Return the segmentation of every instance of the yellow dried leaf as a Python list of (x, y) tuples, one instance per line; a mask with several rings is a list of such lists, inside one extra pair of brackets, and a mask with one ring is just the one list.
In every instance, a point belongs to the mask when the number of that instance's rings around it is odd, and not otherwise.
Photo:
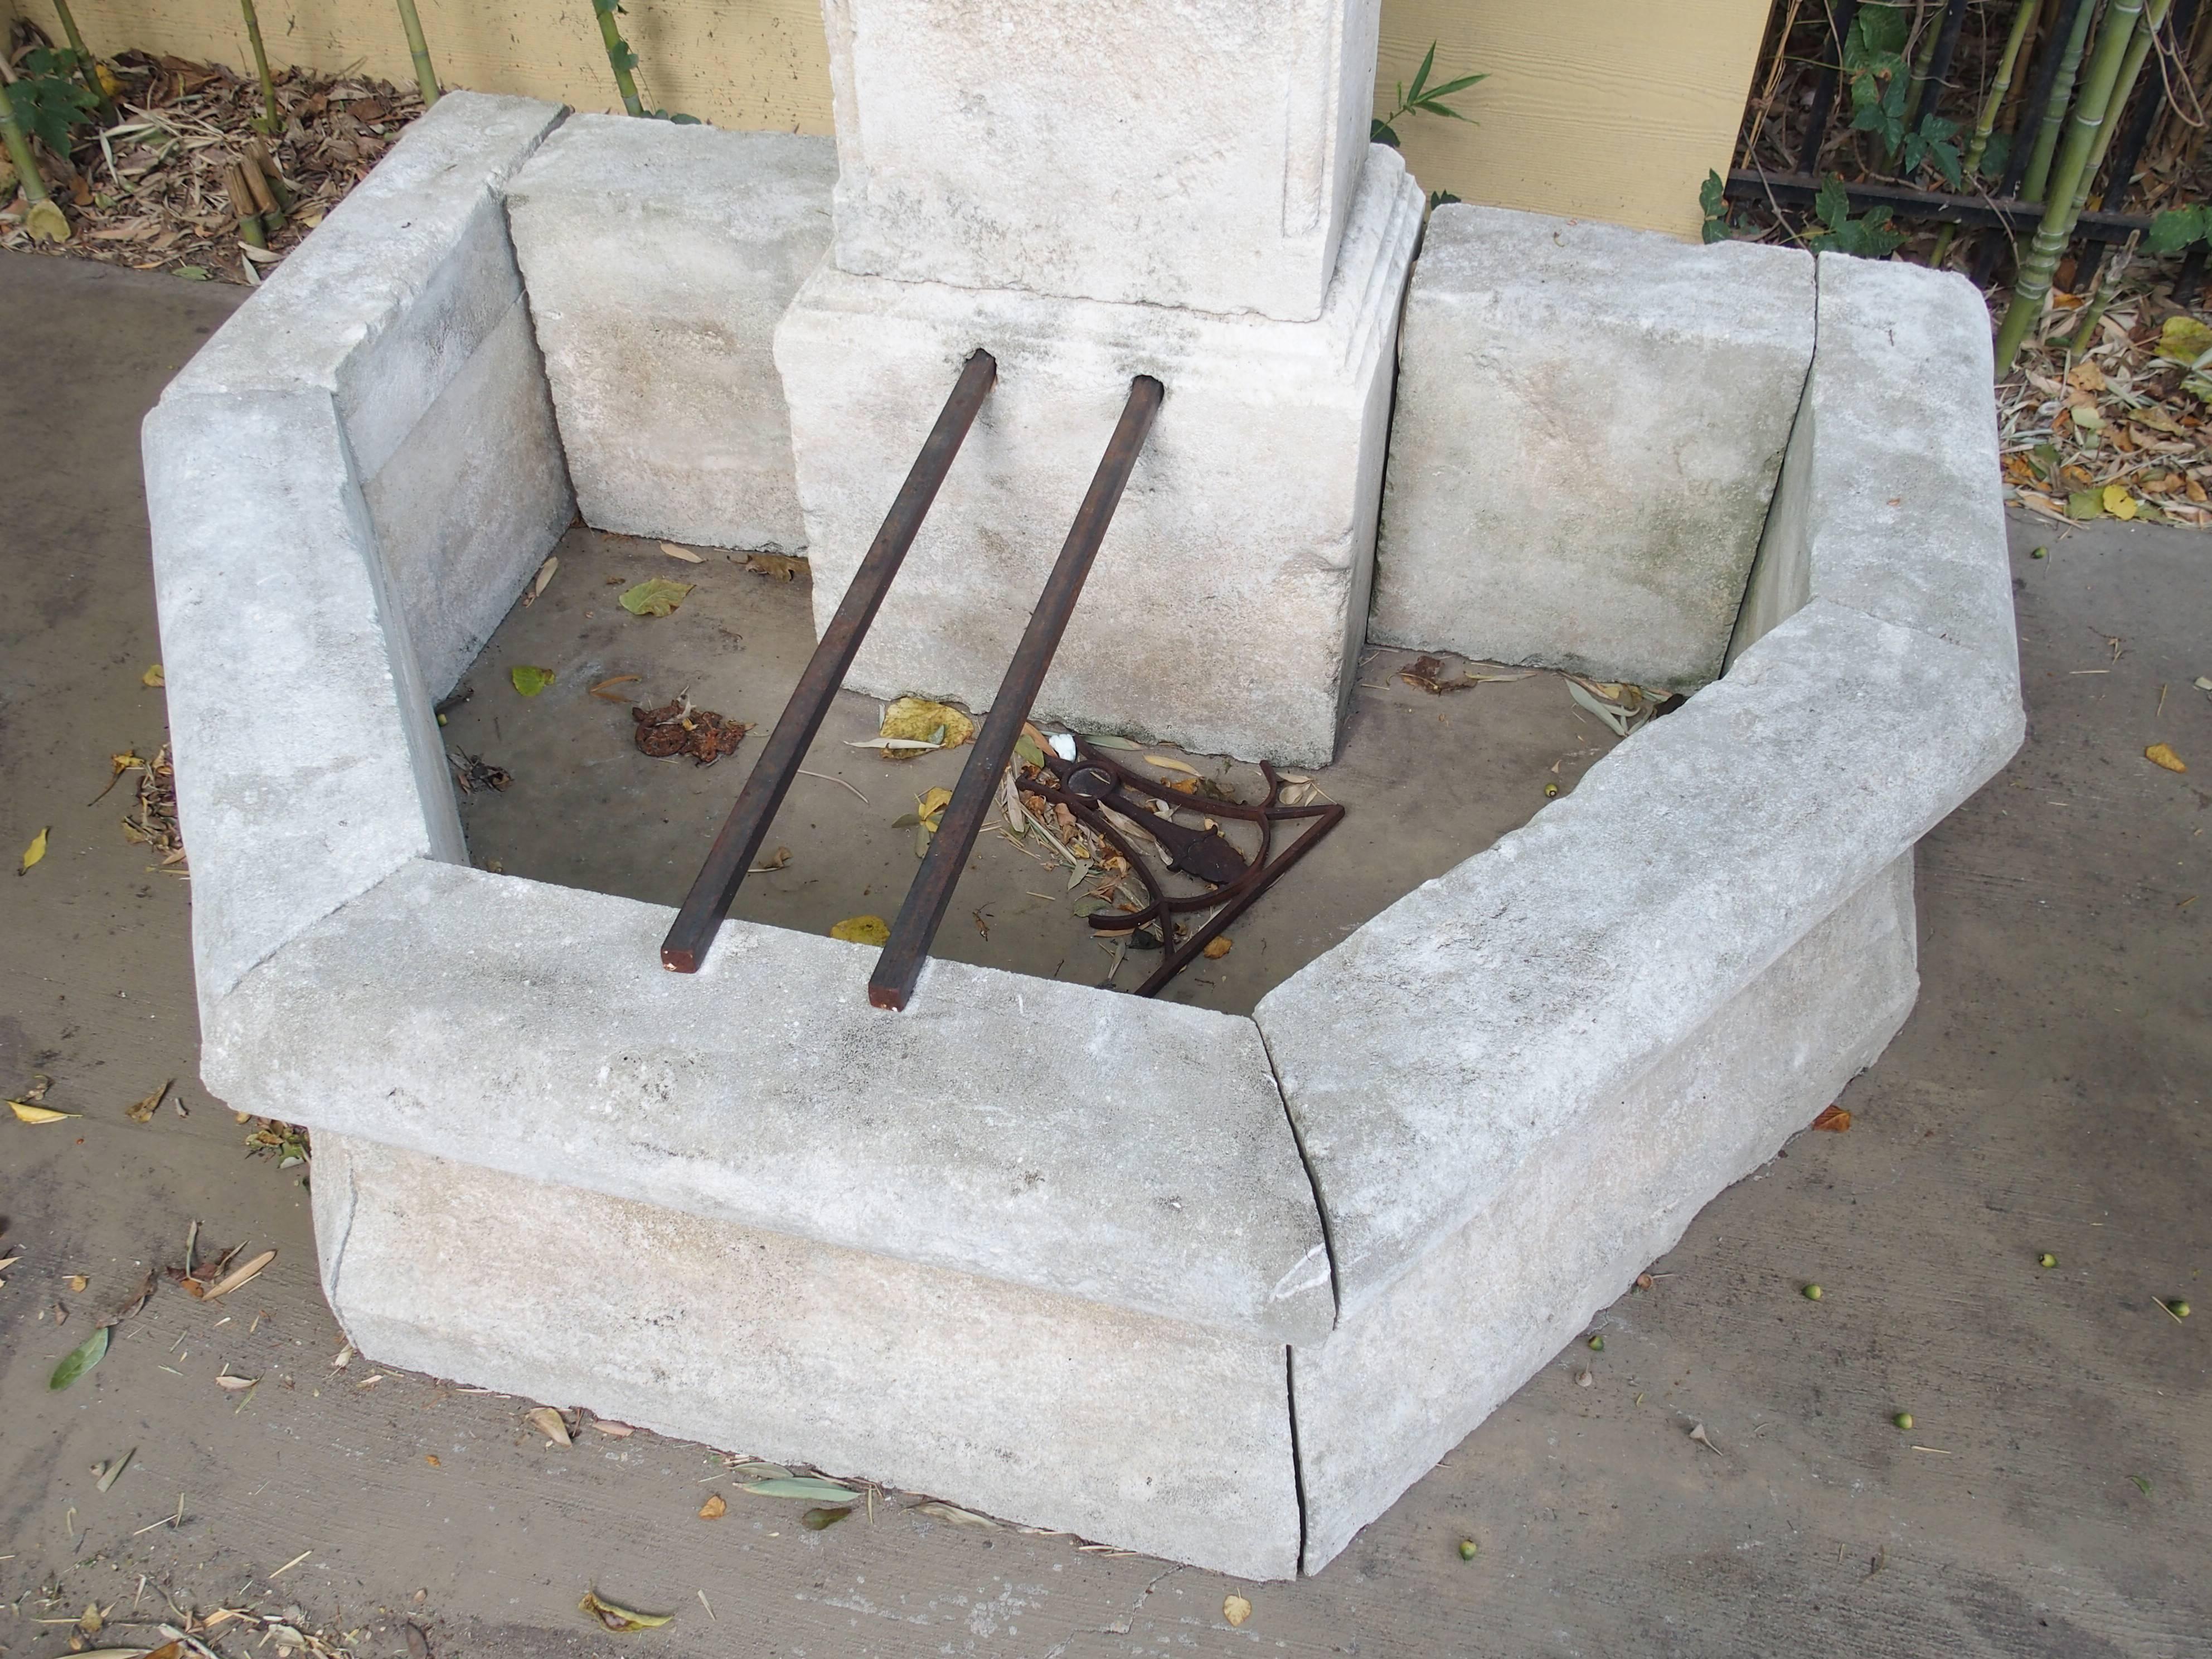
[(8, 1103), (19, 1120), (29, 1124), (44, 1124), (78, 1117), (81, 1114), (60, 1111), (27, 1102), (10, 1098)]
[(525, 1420), (555, 1443), (563, 1447), (571, 1446), (572, 1441), (564, 1420), (559, 1412), (549, 1407), (538, 1407), (525, 1413)]
[(921, 798), (917, 809), (917, 816), (923, 822), (933, 821), (951, 802), (952, 792), (941, 787), (929, 788)]
[(619, 1633), (665, 1626), (672, 1621), (672, 1615), (653, 1615), (637, 1612), (604, 1600), (588, 1590), (579, 1603), (581, 1610), (594, 1616), (607, 1630)]
[(1249, 1618), (1253, 1610), (1252, 1604), (1248, 1599), (1234, 1593), (1225, 1596), (1223, 1605), (1223, 1615), (1227, 1623), (1233, 1627), (1241, 1627)]
[(2137, 504), (2123, 486), (2117, 484), (2106, 485), (2101, 493), (2101, 501), (2106, 511), (2113, 516), (2124, 520), (2132, 520), (2137, 514)]
[(2144, 750), (2145, 757), (2156, 765), (2176, 773), (2185, 773), (2188, 769), (2187, 765), (2170, 745), (2162, 742), (2150, 745)]
[(881, 917), (872, 915), (863, 915), (845, 919), (834, 925), (830, 931), (830, 937), (846, 942), (879, 946), (887, 942), (890, 933), (889, 927)]
[(720, 1519), (727, 1513), (727, 1504), (721, 1494), (712, 1494), (708, 1498), (697, 1512), (698, 1518), (708, 1520)]
[(1147, 763), (1160, 768), (1188, 775), (1194, 777), (1200, 775), (1199, 769), (1180, 760), (1161, 756), (1146, 754), (1144, 758)]
[(131, 1121), (143, 1124), (149, 1122), (174, 1082), (173, 1079), (166, 1081), (149, 1095), (126, 1109), (126, 1115)]
[(42, 829), (33, 840), (22, 855), (18, 874), (26, 872), (42, 860), (47, 853), (49, 842), (49, 829)]
[[(885, 711), (879, 730), (879, 737), (916, 742), (934, 742), (945, 749), (957, 748), (972, 739), (975, 726), (968, 716), (951, 705), (915, 696), (903, 696), (892, 702)], [(885, 750), (885, 758), (910, 759), (927, 750)]]
[(142, 684), (149, 688), (163, 688), (166, 683), (163, 665), (156, 663), (149, 666), (142, 676)]
[(89, 1281), (87, 1276), (82, 1274), (73, 1274), (67, 1279), (66, 1283), (72, 1292), (81, 1293), (88, 1288)]
[(1228, 955), (1233, 948), (1233, 941), (1229, 936), (1221, 935), (1209, 941), (1203, 949), (1202, 954), (1208, 959), (1218, 960)]
[(682, 562), (696, 564), (703, 562), (702, 556), (672, 543), (664, 541), (659, 544), (660, 550), (666, 556)]

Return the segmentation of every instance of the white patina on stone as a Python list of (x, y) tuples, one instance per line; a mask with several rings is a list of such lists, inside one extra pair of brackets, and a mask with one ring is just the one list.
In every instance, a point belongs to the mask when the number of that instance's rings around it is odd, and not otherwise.
[(1688, 691), (1719, 674), (1814, 352), (1814, 261), (1801, 252), (1735, 243), (1692, 248), (1656, 234), (1494, 209), (1448, 204), (1433, 213), (1408, 294), (1376, 568), (1374, 640)]
[(411, 126), (381, 163), (264, 282), (172, 382), (164, 398), (316, 389), (333, 398), (397, 600), (406, 610), (423, 680), (434, 696), (453, 685), (574, 511), (497, 189), (562, 117), (559, 106), (532, 100), (454, 93)]
[(240, 976), (311, 925), (410, 860), (466, 858), (443, 752), (408, 639), (404, 611), (386, 591), (370, 521), (326, 391), (167, 397), (146, 417), (143, 435), (147, 497), (180, 825), (191, 853), (193, 955), (204, 1026), (211, 1025)]
[(836, 203), (836, 264), (847, 271), (920, 282), (1306, 319), (1320, 315), (1367, 143), (1379, 0), (1127, 0), (1115, 5), (999, 0), (954, 6), (915, 0), (824, 0), (841, 169)]
[(1324, 1343), (1295, 1350), (1292, 1366), (1305, 1528), (1302, 1570), (1314, 1574), (1617, 1297), (1634, 1273), (1675, 1244), (1705, 1203), (1765, 1162), (1885, 1048), (1911, 1011), (1917, 989), (1911, 854), (1875, 876), (1632, 1085), (1595, 1103), (1590, 1124), (1544, 1140), (1483, 1209)]
[(1510, 1186), (1540, 1146), (1586, 1121), (1992, 775), (2019, 745), (2023, 723), (2016, 693), (1996, 664), (1927, 635), (1816, 599), (1747, 652), (1727, 676), (1596, 763), (1576, 790), (1486, 852), (1408, 895), (1266, 996), (1255, 1010), (1322, 1199), (1343, 1316), (1349, 1317)]
[(789, 422), (770, 345), (776, 321), (830, 244), (836, 155), (833, 140), (780, 133), (737, 132), (614, 116), (577, 115), (552, 136), (506, 188), (508, 213), (579, 505), (586, 521), (600, 529), (714, 546), (799, 552), (805, 538), (793, 477)]
[(1304, 325), (854, 276), (825, 264), (810, 278), (777, 331), (776, 355), (792, 411), (800, 498), (807, 516), (817, 624), (825, 626), (969, 353), (981, 346), (998, 359), (998, 378), (861, 650), (848, 684), (880, 696), (920, 691), (987, 708), (1012, 657), (1137, 374), (1160, 378), (1167, 394), (1037, 702), (1036, 716), (1178, 742), (1195, 750), (1322, 765), (1330, 760), (1364, 623), (1398, 298), (1419, 226), (1422, 197), (1394, 151), (1378, 147), (1366, 172), (1326, 313)]
[(866, 1000), (873, 949), (757, 924), (728, 922), (699, 974), (668, 974), (656, 954), (673, 912), (629, 900), (422, 861), (401, 871), (263, 965), (205, 1023), (203, 1075), (235, 1108), (467, 1162), (1168, 1316), (1290, 1340), (1327, 1331), (1334, 1315), (1319, 1217), (1257, 1031), (1249, 1019), (960, 963), (933, 962), (907, 1014), (886, 1016)]
[(1890, 622), (1927, 631), (2016, 672), (2017, 646), (2001, 496), (1991, 483), (1999, 469), (1989, 313), (1982, 295), (1962, 276), (1825, 253), (1819, 258), (1819, 349), (1732, 647), (1740, 653), (1813, 593)]
[(319, 1134), (313, 1196), (327, 1296), (355, 1345), (378, 1362), (467, 1381), (720, 1446), (866, 1478), (1002, 1516), (1261, 1579), (1295, 1574), (1300, 1526), (1282, 1347), (959, 1274), (333, 1136)]

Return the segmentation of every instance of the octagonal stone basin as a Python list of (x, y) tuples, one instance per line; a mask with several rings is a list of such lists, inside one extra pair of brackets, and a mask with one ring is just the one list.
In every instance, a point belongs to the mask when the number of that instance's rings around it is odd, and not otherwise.
[[(1403, 897), (1269, 993), (1246, 1018), (940, 960), (904, 1015), (868, 1008), (866, 948), (734, 920), (696, 976), (659, 970), (666, 908), (470, 868), (432, 710), (565, 529), (626, 416), (555, 406), (540, 351), (555, 305), (526, 283), (508, 234), (508, 185), (563, 112), (523, 99), (446, 98), (181, 374), (145, 424), (148, 488), (181, 818), (194, 858), (194, 944), (207, 1086), (234, 1108), (313, 1127), (315, 1216), (326, 1296), (368, 1357), (1255, 1578), (1316, 1571), (1677, 1238), (1702, 1204), (1765, 1160), (1884, 1048), (1916, 996), (1912, 845), (2016, 748), (2022, 728), (1981, 301), (1954, 278), (1822, 256), (1811, 357), (1720, 677), (1626, 740), (1524, 828)], [(769, 443), (684, 502), (696, 540), (780, 537)], [(1396, 417), (1407, 434), (1455, 382), (1407, 374)], [(645, 514), (672, 452), (632, 446)], [(699, 330), (728, 331), (725, 295), (701, 301)]]

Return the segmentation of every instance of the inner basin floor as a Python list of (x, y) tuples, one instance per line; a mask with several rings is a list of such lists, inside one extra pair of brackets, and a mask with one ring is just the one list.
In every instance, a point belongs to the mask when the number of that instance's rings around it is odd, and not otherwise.
[[(515, 604), (457, 688), (443, 734), (449, 753), (500, 769), (512, 781), (462, 795), (462, 819), (473, 861), (504, 873), (673, 906), (679, 904), (814, 647), (806, 571), (763, 574), (741, 553), (690, 547), (697, 563), (672, 556), (659, 541), (605, 533), (575, 525), (557, 546), (556, 573), (531, 605)], [(1347, 809), (1342, 823), (1233, 923), (1226, 956), (1193, 963), (1160, 995), (1236, 1014), (1390, 902), (1528, 822), (1554, 784), (1561, 794), (1619, 739), (1598, 716), (1574, 702), (1564, 676), (1540, 672), (1436, 694), (1400, 678), (1420, 653), (1370, 647), (1361, 655), (1351, 713), (1334, 764), (1285, 769)], [(952, 788), (973, 745), (890, 760), (861, 742), (878, 733), (883, 702), (850, 691), (838, 696), (732, 909), (734, 916), (818, 934), (857, 915), (891, 921), (919, 865), (916, 828), (899, 825), (932, 787)], [(970, 857), (933, 954), (1033, 975), (1133, 989), (1161, 962), (1160, 954), (1097, 939), (1075, 909), (1095, 888), (1033, 833), (1016, 841), (996, 811)], [(687, 695), (695, 705), (753, 726), (736, 753), (703, 767), (685, 757), (652, 759), (635, 747), (631, 707), (659, 708)], [(1150, 742), (1110, 757), (1164, 783), (1191, 775), (1146, 762), (1164, 756), (1255, 805), (1266, 793), (1260, 769)], [(621, 593), (654, 577), (693, 585), (671, 616), (638, 617), (617, 603)], [(552, 670), (552, 684), (525, 697), (511, 678), (514, 668)], [(1293, 820), (1277, 831), (1278, 851), (1310, 828)], [(1224, 830), (1249, 852), (1250, 834), (1224, 819)], [(1446, 656), (1448, 679), (1462, 673), (1462, 659)]]
[[(0, 1651), (13, 1659), (155, 1644), (178, 1607), (248, 1610), (203, 1638), (224, 1659), (279, 1650), (259, 1620), (286, 1620), (370, 1659), (402, 1659), (413, 1623), (436, 1659), (607, 1655), (1121, 1659), (1127, 1655), (1765, 1658), (1799, 1655), (2179, 1659), (2212, 1628), (2212, 539), (2185, 529), (2012, 520), (2029, 732), (2017, 758), (1919, 848), (1920, 1003), (1892, 1048), (1844, 1093), (1850, 1131), (1799, 1134), (1779, 1159), (1706, 1206), (1653, 1275), (1594, 1321), (1606, 1349), (1571, 1343), (1310, 1582), (1262, 1585), (885, 1505), (816, 1533), (796, 1503), (744, 1493), (709, 1449), (645, 1434), (555, 1446), (522, 1419), (532, 1406), (350, 1358), (319, 1292), (303, 1170), (245, 1158), (246, 1127), (201, 1089), (188, 935), (191, 890), (121, 836), (109, 755), (162, 742), (137, 425), (164, 384), (243, 292), (61, 258), (0, 253), (0, 372), (41, 393), (0, 404), (9, 494), (0, 526), (0, 1090), (52, 1076), (47, 1104), (82, 1116), (37, 1126), (1, 1115), (0, 1297)], [(63, 1392), (47, 1387), (57, 1363), (182, 1251), (195, 1222), (204, 1246), (278, 1253), (247, 1288), (208, 1304), (162, 1281), (94, 1370)], [(585, 1590), (675, 1620), (636, 1636), (609, 1636), (577, 1608)], [(861, 755), (850, 773), (885, 821), (910, 804), (905, 771)], [(1504, 687), (1407, 702), (1403, 730), (1464, 718)], [(666, 878), (677, 890), (707, 837), (705, 799)], [(169, 1078), (177, 1086), (146, 1124), (126, 1109)], [(2160, 740), (2192, 767), (2173, 775), (2142, 757)], [(45, 829), (47, 857), (19, 878), (16, 854)], [(132, 1459), (104, 1492), (94, 1466)], [(2196, 1298), (2185, 1322), (2156, 1298)]]

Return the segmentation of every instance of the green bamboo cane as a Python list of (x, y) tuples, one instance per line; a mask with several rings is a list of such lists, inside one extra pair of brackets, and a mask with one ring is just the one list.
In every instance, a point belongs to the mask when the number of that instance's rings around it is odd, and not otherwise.
[(58, 241), (67, 240), (70, 228), (62, 210), (52, 200), (40, 173), (28, 139), (16, 115), (10, 89), (17, 79), (3, 50), (0, 50), (0, 142), (17, 173), (17, 183), (28, 204), (23, 225), (33, 240)]
[(85, 45), (67, 0), (52, 0), (76, 60), (80, 76), (96, 100), (104, 121), (112, 116), (112, 103), (100, 82), (95, 61)]
[(2064, 45), (2048, 103), (2043, 112), (2028, 167), (2022, 178), (2021, 199), (2031, 202), (2045, 200), (2049, 178), (2096, 9), (2095, 0), (2085, 0), (2079, 9), (2071, 31)]
[[(2045, 215), (2017, 271), (2012, 299), (1998, 332), (1995, 354), (1999, 374), (2009, 372), (2021, 341), (2041, 313), (2058, 263), (2078, 217), (2074, 205), (2083, 173), (2112, 104), (2113, 92), (2144, 9), (2144, 0), (2109, 0), (2106, 20), (2083, 80), (2075, 111), (2049, 183)], [(2153, 0), (2163, 17), (2166, 0)]]
[(426, 110), (434, 106), (440, 98), (439, 85), (414, 0), (397, 0), (410, 49), (419, 90)]
[[(2040, 0), (2021, 0), (2011, 30), (1996, 66), (1994, 78), (1978, 118), (1976, 127), (1962, 162), (1962, 174), (1971, 179), (1984, 155), (2023, 50), (2040, 8)], [(1929, 261), (1930, 267), (1940, 269), (1956, 234), (1956, 225), (1944, 225)]]
[(1909, 73), (1908, 94), (1903, 118), (1905, 132), (1910, 133), (1914, 128), (1930, 74), (1935, 51), (1942, 29), (1943, 7), (1940, 0), (1931, 14), (1922, 15), (1922, 33)]
[(285, 124), (278, 105), (253, 0), (240, 0), (264, 99), (264, 113), (252, 123), (258, 130), (269, 136), (281, 132)]
[(623, 39), (615, 19), (619, 0), (592, 0), (592, 7), (599, 20), (605, 46), (625, 109), (633, 117), (643, 117), (646, 112), (631, 71), (637, 61), (635, 53)]
[[(2108, 118), (2099, 124), (2094, 148), (2075, 191), (2072, 206), (2076, 217), (2083, 210), (2095, 179), (2102, 167), (2124, 112), (2170, 8), (2170, 0), (2149, 0), (2130, 42), (2107, 111)], [(2124, 186), (2124, 179), (2113, 182)]]

